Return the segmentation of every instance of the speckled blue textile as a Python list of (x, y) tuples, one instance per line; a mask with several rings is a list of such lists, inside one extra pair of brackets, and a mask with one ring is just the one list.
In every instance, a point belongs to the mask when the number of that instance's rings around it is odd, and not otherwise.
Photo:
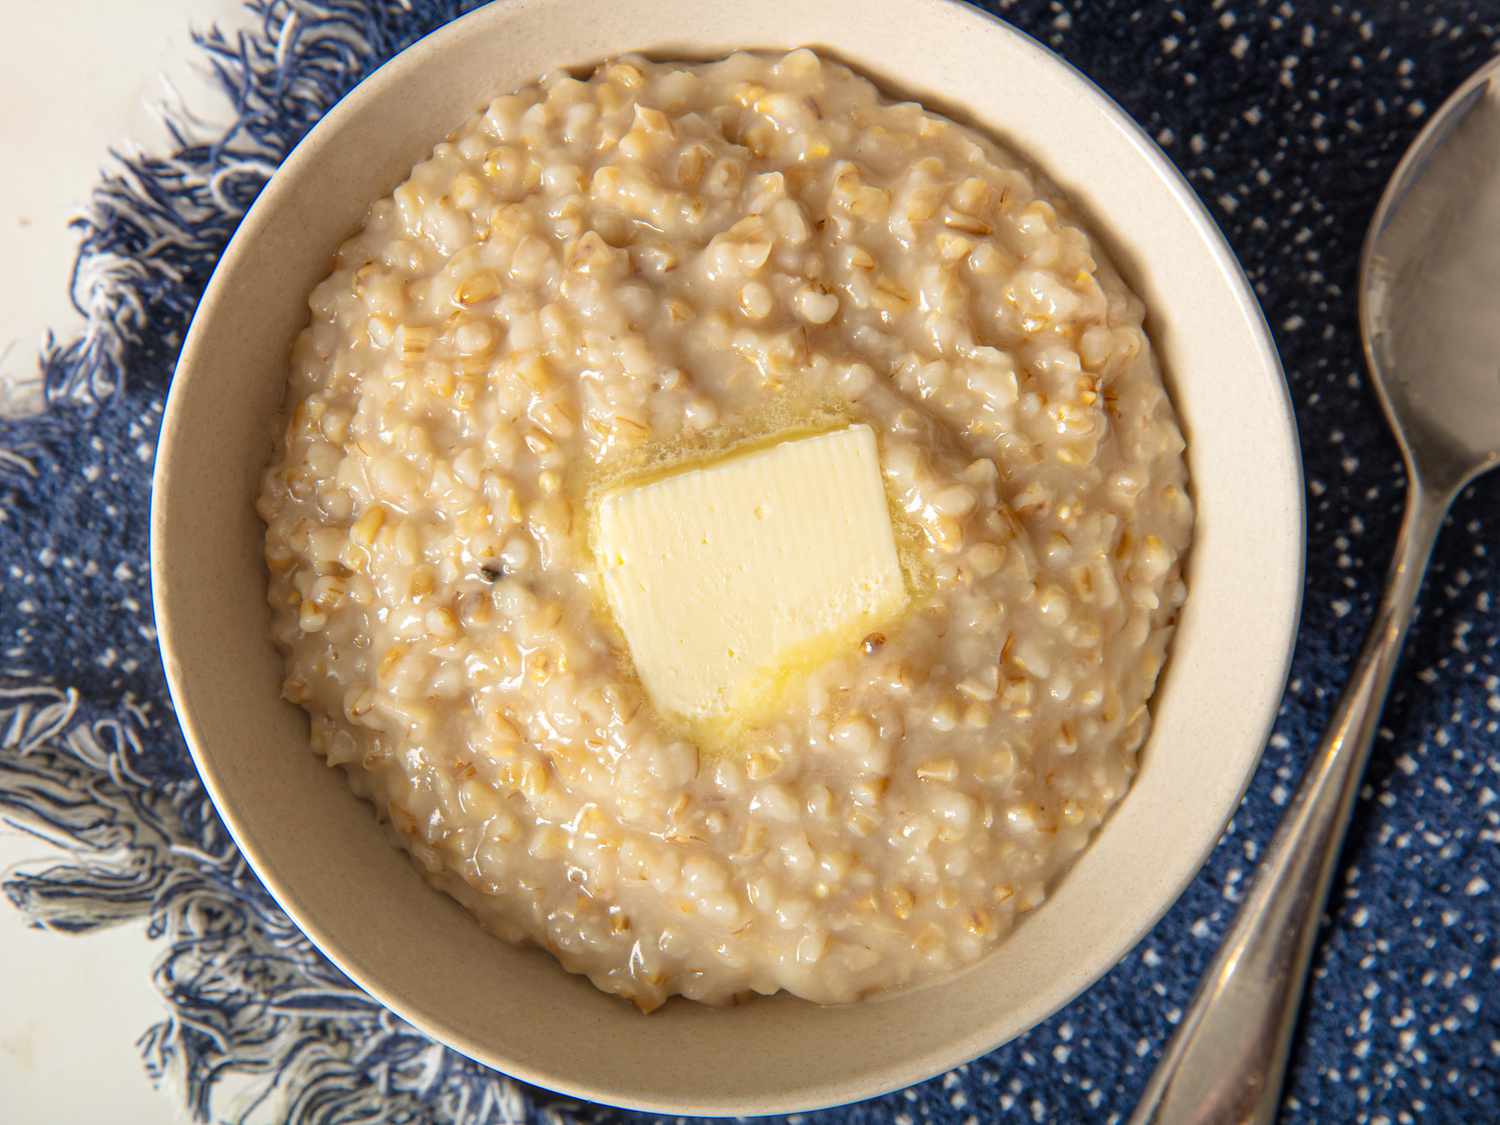
[[(182, 133), (180, 152), (140, 161), (101, 188), (86, 219), (77, 297), (89, 315), (89, 335), (48, 352), (50, 411), (0, 426), (0, 816), (71, 850), (6, 877), (6, 894), (40, 924), (68, 933), (146, 915), (164, 951), (154, 971), (173, 1016), (144, 1037), (145, 1062), (203, 1119), (236, 1120), (255, 1110), (293, 1121), (622, 1121), (636, 1115), (574, 1104), (508, 1082), (428, 1042), (368, 1002), (310, 949), (246, 871), (204, 800), (172, 718), (154, 645), (147, 575), (147, 489), (162, 400), (185, 325), (223, 243), (277, 161), (335, 97), (383, 59), (464, 7), (426, 0), (266, 0), (258, 32), (202, 43), (241, 111), (235, 129), (207, 138)], [(1266, 758), (1242, 807), (1204, 872), (1144, 943), (1092, 990), (1023, 1038), (942, 1078), (872, 1102), (806, 1116), (817, 1123), (1116, 1120), (1127, 1114), (1235, 908), (1362, 641), (1395, 535), (1403, 493), (1397, 452), (1364, 381), (1356, 323), (1356, 259), (1367, 220), (1404, 147), (1446, 94), (1496, 49), (1500, 18), (1497, 0), (1314, 2), (1089, 0), (1018, 0), (997, 10), (1079, 66), (1125, 106), (1187, 174), (1245, 264), (1281, 347), (1301, 426), (1310, 516), (1305, 614), (1288, 693)], [(1500, 1106), (1500, 479), (1481, 482), (1460, 500), (1438, 547), (1343, 860), (1290, 1073), (1283, 1119), (1294, 1122), (1497, 1121)], [(255, 1072), (251, 1096), (231, 1104), (218, 1093), (223, 1071)]]

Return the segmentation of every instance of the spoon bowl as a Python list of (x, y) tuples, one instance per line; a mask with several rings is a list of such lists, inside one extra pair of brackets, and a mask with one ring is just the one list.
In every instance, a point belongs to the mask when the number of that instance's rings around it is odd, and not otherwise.
[(1411, 474), (1433, 490), (1455, 492), (1476, 475), (1500, 462), (1500, 320), (1492, 298), (1500, 289), (1500, 108), (1500, 60), (1487, 63), (1454, 94), (1413, 143), (1398, 166), (1375, 213), (1365, 245), (1360, 284), (1360, 317), (1369, 371), (1393, 431), (1401, 443)]

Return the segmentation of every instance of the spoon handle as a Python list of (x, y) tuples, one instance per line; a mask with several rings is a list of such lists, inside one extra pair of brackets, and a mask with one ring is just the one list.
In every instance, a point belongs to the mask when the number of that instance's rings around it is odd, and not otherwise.
[(1250, 892), (1157, 1067), (1131, 1119), (1131, 1125), (1267, 1124), (1275, 1120), (1287, 1057), (1323, 907), (1380, 715), (1429, 557), (1450, 498), (1433, 496), (1413, 479), (1396, 550), (1376, 619), (1330, 726), (1307, 767), (1296, 796), (1270, 844)]

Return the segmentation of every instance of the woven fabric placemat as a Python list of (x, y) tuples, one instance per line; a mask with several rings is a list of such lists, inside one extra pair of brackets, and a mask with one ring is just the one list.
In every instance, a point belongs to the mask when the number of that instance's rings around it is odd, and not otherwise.
[[(144, 916), (162, 952), (151, 971), (171, 1014), (142, 1037), (144, 1061), (202, 1119), (389, 1122), (616, 1121), (637, 1115), (572, 1103), (511, 1082), (431, 1042), (367, 999), (311, 948), (250, 875), (206, 801), (172, 716), (156, 651), (146, 566), (149, 477), (163, 400), (186, 325), (222, 247), (269, 174), (318, 116), (380, 62), (470, 5), (426, 0), (259, 0), (253, 32), (199, 39), (236, 107), (233, 127), (211, 135), (180, 121), (177, 151), (132, 159), (96, 189), (82, 228), (74, 297), (89, 319), (84, 336), (52, 344), (44, 358), (50, 407), (38, 417), (0, 422), (0, 817), (65, 848), (5, 876), (5, 894), (38, 924), (69, 935)], [(1017, 0), (988, 6), (1061, 53), (1124, 105), (1186, 173), (1243, 261), (1277, 337), (1296, 403), (1309, 492), (1307, 601), (1289, 689), (1267, 755), (1237, 816), (1202, 874), (1150, 936), (1098, 985), (1032, 1032), (966, 1067), (899, 1094), (809, 1116), (820, 1122), (1114, 1121), (1127, 1114), (1225, 927), (1337, 697), (1371, 616), (1403, 502), (1399, 458), (1364, 378), (1356, 321), (1356, 262), (1367, 219), (1404, 148), (1445, 95), (1496, 49), (1500, 11), (1493, 1), (1318, 3)], [(1500, 1105), (1500, 858), (1500, 567), (1500, 482), (1488, 481), (1461, 498), (1439, 545), (1380, 735), (1322, 937), (1285, 1096), (1285, 1121), (1494, 1121)]]

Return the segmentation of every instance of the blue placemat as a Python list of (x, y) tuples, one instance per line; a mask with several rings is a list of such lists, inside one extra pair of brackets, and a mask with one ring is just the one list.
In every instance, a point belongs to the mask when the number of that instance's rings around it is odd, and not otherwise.
[[(70, 934), (145, 915), (162, 950), (154, 976), (172, 1014), (142, 1038), (145, 1061), (204, 1119), (236, 1120), (249, 1111), (293, 1121), (613, 1121), (635, 1115), (577, 1104), (509, 1082), (430, 1042), (365, 999), (307, 945), (240, 862), (200, 789), (171, 714), (154, 645), (146, 565), (149, 476), (161, 405), (184, 328), (221, 248), (272, 169), (318, 116), (375, 65), (469, 5), (428, 0), (257, 0), (258, 30), (231, 40), (210, 33), (199, 44), (239, 107), (235, 127), (206, 139), (181, 129), (175, 153), (133, 160), (98, 189), (86, 218), (75, 295), (90, 325), (85, 337), (51, 346), (45, 358), (51, 407), (44, 416), (0, 425), (0, 816), (73, 850), (6, 877), (7, 896), (40, 924)], [(1396, 531), (1402, 486), (1396, 449), (1364, 384), (1355, 316), (1357, 252), (1369, 214), (1404, 147), (1448, 92), (1497, 47), (1500, 7), (1492, 0), (1344, 4), (1021, 0), (990, 6), (1072, 60), (1126, 106), (1185, 171), (1243, 260), (1278, 338), (1296, 401), (1309, 487), (1309, 564), (1304, 622), (1279, 726), (1247, 799), (1205, 871), (1148, 939), (1099, 985), (1027, 1036), (955, 1072), (890, 1097), (807, 1117), (822, 1122), (1114, 1121), (1127, 1114), (1241, 895), (1362, 639)], [(1287, 1121), (1485, 1121), (1500, 1118), (1500, 634), (1500, 481), (1485, 481), (1461, 499), (1438, 548), (1354, 824), (1289, 1075)]]

